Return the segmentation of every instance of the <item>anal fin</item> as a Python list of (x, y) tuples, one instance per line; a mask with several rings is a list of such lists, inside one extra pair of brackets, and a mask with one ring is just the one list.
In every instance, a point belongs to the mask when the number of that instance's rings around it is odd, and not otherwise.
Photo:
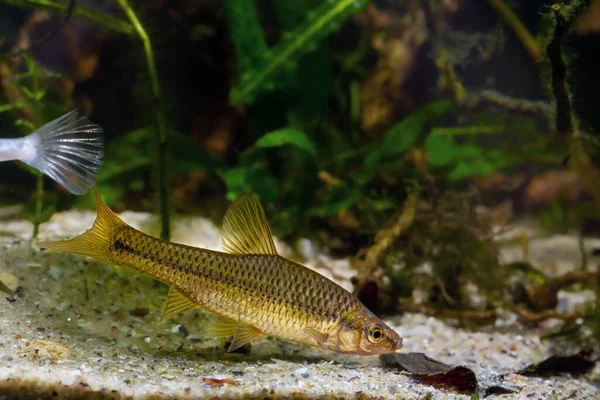
[(263, 335), (259, 330), (253, 327), (223, 316), (214, 315), (211, 321), (207, 324), (204, 332), (207, 336), (222, 339), (222, 338), (233, 337), (233, 340), (227, 350), (227, 352), (232, 352), (259, 337)]
[(195, 308), (200, 307), (194, 303), (185, 296), (178, 290), (171, 287), (168, 295), (163, 314), (161, 320), (161, 322), (174, 316), (185, 311)]

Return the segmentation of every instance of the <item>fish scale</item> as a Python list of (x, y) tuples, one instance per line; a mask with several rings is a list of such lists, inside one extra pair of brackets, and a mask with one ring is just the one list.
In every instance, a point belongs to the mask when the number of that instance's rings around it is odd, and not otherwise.
[(345, 289), (313, 270), (277, 254), (262, 207), (255, 197), (245, 197), (232, 204), (226, 214), (223, 229), (223, 247), (229, 252), (221, 252), (164, 241), (141, 232), (123, 222), (103, 202), (98, 192), (94, 188), (98, 209), (98, 216), (92, 228), (76, 238), (65, 241), (43, 242), (38, 246), (54, 250), (87, 255), (103, 261), (135, 269), (163, 282), (171, 287), (163, 316), (168, 317), (195, 307), (200, 307), (215, 314), (215, 321), (208, 325), (208, 333), (234, 338), (230, 350), (234, 349), (264, 334), (271, 335), (336, 351), (360, 354), (377, 354), (394, 351), (401, 345), (400, 337), (371, 312), (355, 297)]

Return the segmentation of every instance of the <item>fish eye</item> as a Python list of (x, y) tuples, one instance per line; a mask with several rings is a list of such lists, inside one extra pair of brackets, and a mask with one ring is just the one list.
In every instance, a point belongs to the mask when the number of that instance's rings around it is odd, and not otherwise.
[(376, 325), (371, 327), (370, 327), (368, 331), (367, 338), (371, 343), (376, 343), (380, 341), (383, 337), (384, 336), (383, 331), (383, 330), (380, 326)]

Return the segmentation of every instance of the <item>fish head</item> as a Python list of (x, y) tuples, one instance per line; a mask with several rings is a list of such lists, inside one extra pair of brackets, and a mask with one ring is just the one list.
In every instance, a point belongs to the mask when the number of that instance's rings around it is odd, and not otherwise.
[(348, 318), (340, 324), (337, 341), (338, 351), (355, 354), (366, 355), (374, 355), (392, 353), (402, 347), (402, 338), (391, 328), (380, 319), (371, 313), (365, 310), (365, 312), (353, 317)]

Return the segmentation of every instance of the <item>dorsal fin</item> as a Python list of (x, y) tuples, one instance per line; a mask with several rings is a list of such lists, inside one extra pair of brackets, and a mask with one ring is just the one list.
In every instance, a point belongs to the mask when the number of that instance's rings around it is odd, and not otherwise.
[(177, 290), (175, 288), (171, 287), (168, 295), (163, 314), (161, 318), (161, 322), (174, 316), (185, 311), (198, 307), (198, 305), (194, 303)]
[(270, 229), (265, 216), (264, 211), (257, 197), (253, 194), (244, 194), (232, 203), (226, 213), (224, 218), (221, 243), (224, 249), (235, 254), (254, 254), (277, 255)]

